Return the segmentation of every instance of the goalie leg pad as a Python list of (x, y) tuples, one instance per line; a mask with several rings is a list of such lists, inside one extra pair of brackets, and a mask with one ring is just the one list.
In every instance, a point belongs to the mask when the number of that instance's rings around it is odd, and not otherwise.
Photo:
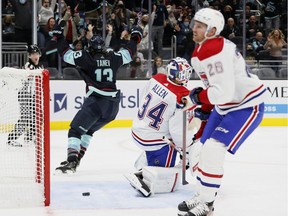
[(147, 166), (142, 169), (143, 181), (150, 189), (152, 193), (164, 193), (176, 191), (180, 183), (181, 167), (171, 167), (167, 168), (163, 167), (157, 167)]
[(146, 153), (144, 150), (137, 159), (134, 164), (134, 166), (136, 169), (137, 170), (141, 170), (143, 167), (148, 165), (146, 154)]

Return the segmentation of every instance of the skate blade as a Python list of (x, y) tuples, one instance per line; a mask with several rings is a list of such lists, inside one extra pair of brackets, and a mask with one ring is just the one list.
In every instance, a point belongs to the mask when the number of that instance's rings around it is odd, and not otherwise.
[(180, 216), (185, 216), (187, 213), (188, 212), (180, 211), (179, 211), (177, 215)]
[(76, 173), (70, 170), (68, 170), (65, 172), (61, 171), (63, 170), (57, 169), (54, 171), (54, 175), (59, 176), (67, 176), (75, 174)]

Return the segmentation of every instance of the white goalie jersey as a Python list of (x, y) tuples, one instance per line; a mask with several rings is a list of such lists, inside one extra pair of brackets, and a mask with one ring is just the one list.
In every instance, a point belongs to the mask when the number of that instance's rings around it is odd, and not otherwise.
[[(162, 138), (164, 137), (171, 139), (178, 147), (182, 147), (183, 121), (183, 112), (180, 108), (181, 104), (181, 97), (189, 95), (189, 90), (184, 86), (175, 84), (168, 80), (166, 74), (157, 74), (150, 79), (142, 93), (142, 97), (140, 102), (140, 106), (136, 117), (133, 122), (132, 131), (132, 137), (136, 144), (142, 149), (146, 151), (158, 150), (168, 143)], [(187, 146), (192, 142), (193, 133), (187, 133)]]

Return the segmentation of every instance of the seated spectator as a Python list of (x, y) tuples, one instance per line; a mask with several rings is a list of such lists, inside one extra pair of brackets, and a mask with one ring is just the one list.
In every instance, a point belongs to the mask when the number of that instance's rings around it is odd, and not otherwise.
[(256, 32), (262, 31), (261, 30), (260, 26), (259, 26), (255, 16), (253, 15), (251, 16), (250, 17), (248, 23), (246, 25), (246, 38), (249, 39), (256, 36)]
[(251, 43), (247, 43), (246, 48), (246, 60), (255, 60), (256, 54), (255, 50), (254, 52), (253, 45)]
[(12, 21), (12, 16), (10, 15), (6, 15), (3, 20), (4, 24), (2, 28), (3, 40), (5, 42), (10, 42), (14, 41), (15, 29), (15, 27)]
[(152, 70), (152, 75), (157, 75), (155, 74), (161, 73), (166, 74), (166, 71), (164, 67), (163, 66), (163, 59), (159, 56), (158, 56), (154, 58), (154, 62), (152, 68), (153, 72)]
[(242, 36), (241, 33), (240, 28), (238, 26), (237, 27), (233, 18), (228, 18), (227, 23), (224, 27), (223, 32), (222, 30), (221, 35), (227, 39), (231, 39), (237, 36)]
[(136, 78), (140, 77), (143, 78), (145, 77), (143, 73), (143, 69), (141, 57), (137, 56), (135, 57), (134, 57), (132, 61), (130, 63), (131, 67), (130, 78)]
[(258, 33), (257, 31), (255, 38), (253, 38), (251, 42), (252, 42), (252, 44), (253, 48), (256, 53), (260, 53), (258, 52), (264, 49), (264, 45), (266, 42), (265, 38), (263, 37), (263, 33), (259, 31)]
[(225, 5), (225, 6), (222, 13), (223, 13), (224, 19), (227, 20), (230, 18), (234, 18), (232, 19), (235, 20), (235, 14), (234, 16), (235, 12), (234, 13), (233, 8), (229, 5)]

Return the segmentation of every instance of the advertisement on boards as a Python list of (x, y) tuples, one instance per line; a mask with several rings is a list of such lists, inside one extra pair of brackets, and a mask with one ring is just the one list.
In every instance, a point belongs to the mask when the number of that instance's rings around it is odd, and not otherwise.
[[(50, 114), (51, 122), (56, 121), (71, 121), (74, 116), (81, 107), (85, 100), (85, 83), (81, 80), (74, 81), (52, 80), (50, 83), (50, 98), (51, 96), (50, 105)], [(147, 81), (143, 80), (130, 80), (126, 81), (122, 80), (117, 82), (117, 86), (121, 91), (121, 96), (120, 109), (116, 119), (131, 120), (135, 117), (141, 96), (141, 91), (144, 87)], [(288, 118), (287, 113), (288, 90), (287, 81), (283, 80), (272, 81), (263, 81), (269, 91), (270, 97), (267, 99), (265, 107), (265, 118)], [(191, 81), (188, 88), (199, 86), (203, 86), (201, 81)]]

